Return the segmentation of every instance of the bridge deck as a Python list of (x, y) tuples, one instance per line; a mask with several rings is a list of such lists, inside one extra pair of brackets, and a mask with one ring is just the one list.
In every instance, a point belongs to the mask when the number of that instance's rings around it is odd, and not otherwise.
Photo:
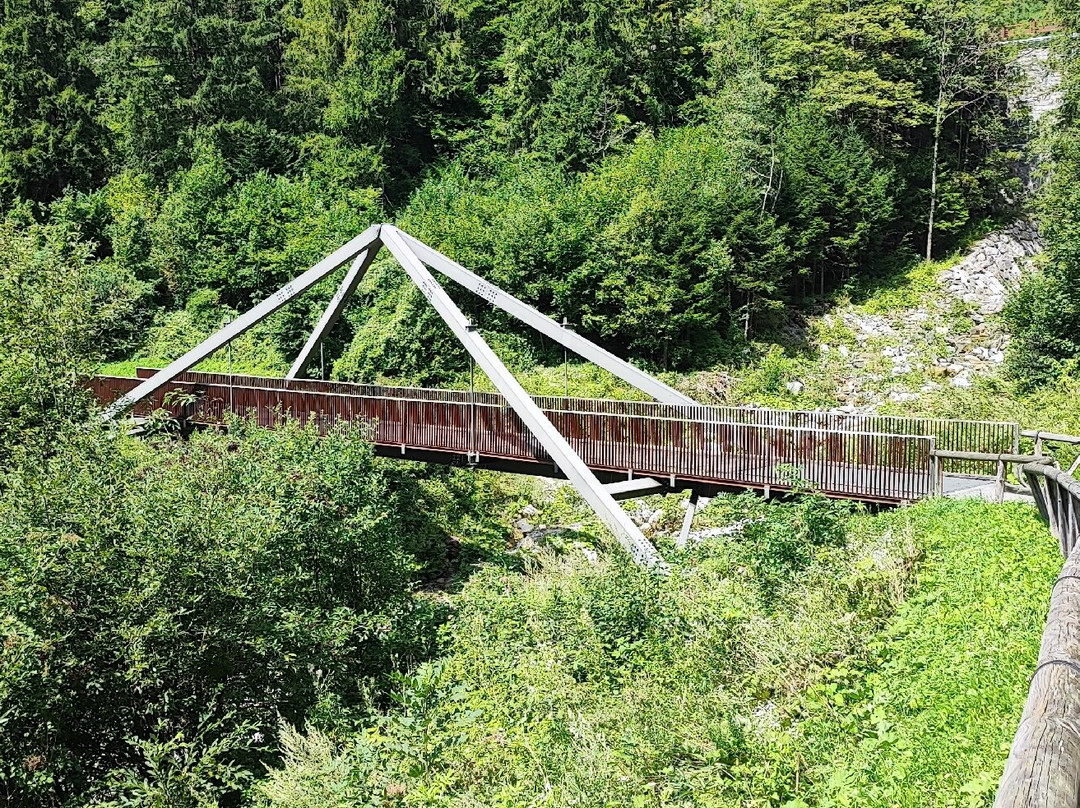
[[(659, 478), (674, 486), (710, 491), (743, 488), (786, 490), (798, 484), (833, 496), (878, 503), (896, 503), (928, 496), (937, 489), (935, 445), (983, 451), (1010, 451), (1015, 441), (1013, 425), (830, 414), (564, 398), (538, 398), (537, 404), (590, 468), (605, 480), (630, 476)], [(139, 406), (140, 413), (162, 407), (199, 424), (222, 424), (228, 412), (253, 415), (263, 426), (273, 427), (285, 414), (328, 430), (341, 423), (363, 423), (379, 454), (438, 462), (469, 463), (512, 471), (553, 476), (559, 473), (543, 449), (499, 395), (458, 392), (188, 372)], [(100, 402), (106, 405), (134, 388), (140, 379), (98, 377), (89, 384)], [(164, 405), (165, 398), (175, 389), (195, 396), (194, 405)]]

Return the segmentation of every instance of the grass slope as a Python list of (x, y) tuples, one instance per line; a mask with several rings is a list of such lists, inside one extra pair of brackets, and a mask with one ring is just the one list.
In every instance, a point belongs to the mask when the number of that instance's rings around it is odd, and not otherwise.
[(808, 790), (809, 804), (821, 806), (974, 806), (990, 804), (1022, 707), (1036, 658), (1052, 585), (1062, 563), (1055, 544), (1029, 505), (994, 506), (974, 501), (934, 501), (878, 518), (886, 529), (914, 530), (926, 554), (910, 595), (878, 638), (867, 646), (871, 656), (856, 666), (843, 666), (831, 672), (829, 681), (808, 693), (811, 715), (801, 728), (811, 757), (822, 761), (810, 769), (814, 785)]

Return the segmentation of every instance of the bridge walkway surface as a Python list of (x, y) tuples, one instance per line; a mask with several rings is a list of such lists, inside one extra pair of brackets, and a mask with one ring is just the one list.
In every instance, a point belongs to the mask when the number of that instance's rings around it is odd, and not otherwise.
[[(985, 422), (562, 397), (536, 397), (536, 404), (602, 482), (650, 477), (670, 490), (690, 489), (705, 496), (728, 490), (754, 489), (767, 494), (799, 488), (816, 490), (829, 496), (881, 504), (897, 504), (985, 484), (996, 472), (992, 461), (938, 457), (939, 450), (993, 454), (1016, 452), (1020, 427), (1011, 423)], [(137, 414), (161, 408), (194, 424), (223, 425), (229, 412), (254, 417), (261, 425), (272, 428), (286, 415), (326, 430), (341, 424), (359, 424), (382, 456), (472, 466), (544, 476), (561, 476), (560, 470), (505, 399), (498, 394), (193, 372), (182, 373), (137, 406)], [(139, 368), (136, 378), (98, 376), (89, 385), (103, 407), (129, 392), (157, 371)]]

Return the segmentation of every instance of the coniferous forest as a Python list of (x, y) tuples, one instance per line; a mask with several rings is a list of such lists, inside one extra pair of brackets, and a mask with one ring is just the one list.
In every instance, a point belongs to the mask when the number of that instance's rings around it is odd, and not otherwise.
[[(770, 504), (746, 495), (718, 498), (702, 515), (703, 528), (739, 525), (739, 535), (678, 550), (671, 541), (683, 516), (674, 497), (657, 506), (655, 541), (674, 569), (665, 579), (633, 567), (572, 492), (527, 479), (378, 459), (359, 430), (321, 437), (295, 424), (268, 432), (238, 418), (226, 432), (183, 433), (162, 417), (134, 437), (126, 424), (102, 425), (82, 387), (89, 375), (174, 359), (373, 223), (389, 221), (614, 352), (682, 386), (721, 376), (752, 402), (788, 395), (809, 319), (872, 288), (887, 304), (994, 228), (1028, 214), (1039, 219), (1046, 250), (1000, 318), (1013, 334), (1002, 374), (935, 414), (1011, 418), (1013, 405), (1059, 429), (1080, 429), (1076, 398), (1080, 340), (1080, 80), (1079, 6), (1004, 0), (489, 0), (0, 0), (0, 806), (199, 808), (242, 806), (728, 806), (732, 807), (990, 806), (1036, 656), (1048, 589), (1061, 562), (1030, 507), (936, 500), (882, 515), (812, 495)], [(469, 357), (385, 253), (326, 343), (326, 378), (439, 386), (469, 384)], [(286, 370), (336, 289), (329, 279), (232, 344), (228, 367), (271, 376)], [(1018, 103), (1015, 32), (1047, 24), (1065, 99), (1050, 126), (1037, 127)], [(564, 384), (563, 351), (456, 292), (495, 350), (537, 386)], [(521, 516), (558, 529), (545, 547), (525, 547), (514, 526)], [(624, 392), (574, 365), (581, 395)]]
[[(14, 232), (41, 240), (50, 226), (64, 242), (85, 245), (115, 313), (98, 348), (114, 360), (139, 349), (150, 325), (196, 330), (262, 298), (371, 222), (389, 220), (587, 334), (661, 369), (688, 369), (737, 356), (747, 340), (783, 325), (786, 310), (822, 296), (851, 278), (922, 254), (945, 255), (961, 236), (1021, 197), (1010, 167), (1025, 139), (1025, 122), (1007, 113), (1009, 48), (987, 47), (988, 38), (1026, 9), (991, 3), (664, 3), (634, 5), (305, 3), (234, 5), (188, 3), (10, 4), (0, 32), (0, 200)], [(434, 380), (454, 371), (459, 351), (415, 351), (436, 330), (430, 315), (392, 278), (370, 292), (366, 316), (352, 323), (339, 374), (362, 379), (376, 373)], [(276, 324), (272, 347), (291, 356), (317, 312), (317, 300)]]

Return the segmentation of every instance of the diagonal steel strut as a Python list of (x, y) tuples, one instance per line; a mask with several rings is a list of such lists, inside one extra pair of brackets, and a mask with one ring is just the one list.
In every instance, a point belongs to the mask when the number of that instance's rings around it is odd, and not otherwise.
[(103, 420), (112, 419), (136, 403), (149, 396), (184, 372), (243, 333), (330, 274), (342, 264), (365, 250), (376, 250), (381, 225), (375, 224), (320, 261), (293, 281), (289, 283), (157, 373), (117, 400), (102, 412)]
[(581, 336), (560, 325), (555, 321), (497, 286), (481, 278), (453, 260), (402, 231), (397, 231), (412, 250), (427, 265), (445, 275), (475, 294), (559, 343), (583, 358), (603, 368), (659, 401), (672, 404), (697, 405), (696, 401)]
[(465, 316), (406, 242), (403, 232), (390, 225), (383, 225), (381, 239), (413, 281), (490, 379), (562, 472), (610, 529), (638, 565), (666, 570), (665, 562), (637, 527), (509, 371), (479, 333), (474, 330)]
[(354, 261), (310, 336), (286, 375), (286, 379), (291, 380), (306, 377), (306, 370), (315, 352), (338, 321), (343, 310), (372, 263), (381, 247), (381, 242), (376, 238)]

